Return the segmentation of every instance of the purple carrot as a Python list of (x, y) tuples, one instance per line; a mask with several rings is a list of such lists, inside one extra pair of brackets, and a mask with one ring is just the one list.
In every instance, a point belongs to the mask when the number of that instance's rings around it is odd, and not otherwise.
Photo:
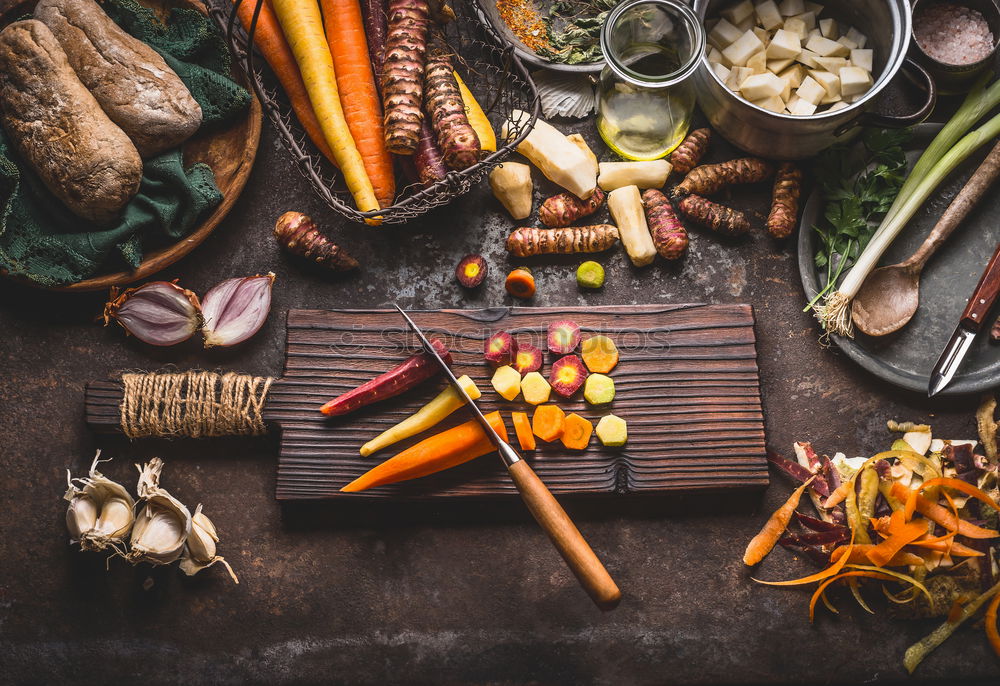
[(839, 473), (828, 457), (825, 454), (821, 459), (821, 472), (826, 480), (831, 493), (841, 486), (841, 481)]
[(374, 71), (376, 86), (381, 94), (382, 75), (385, 56), (384, 52), (387, 34), (387, 28), (386, 5), (385, 0), (365, 0), (361, 2), (370, 60)]
[(812, 472), (817, 472), (821, 467), (821, 462), (813, 449), (811, 443), (807, 442), (799, 442), (795, 444), (803, 451), (808, 463), (808, 469)]
[(815, 477), (810, 487), (814, 492), (823, 497), (827, 497), (831, 494), (826, 481), (821, 474), (814, 474), (804, 467), (796, 462), (793, 462), (782, 457), (771, 451), (767, 451), (767, 458), (770, 463), (803, 484), (811, 478)]
[(819, 566), (824, 567), (828, 565), (830, 557), (818, 547), (812, 546), (799, 545), (783, 537), (777, 542), (783, 547), (794, 552), (800, 553)]
[(822, 532), (838, 530), (846, 530), (846, 528), (836, 523), (823, 520), (795, 511), (794, 515), (796, 519), (802, 526), (815, 532)]
[(426, 187), (444, 179), (448, 175), (448, 170), (444, 162), (442, 154), (436, 143), (434, 134), (426, 116), (422, 120), (420, 139), (417, 150), (413, 157), (416, 168), (421, 184)]
[(784, 535), (792, 544), (803, 545), (817, 545), (824, 546), (842, 542), (849, 539), (849, 532), (840, 530), (830, 530), (832, 531), (802, 533), (788, 532)]

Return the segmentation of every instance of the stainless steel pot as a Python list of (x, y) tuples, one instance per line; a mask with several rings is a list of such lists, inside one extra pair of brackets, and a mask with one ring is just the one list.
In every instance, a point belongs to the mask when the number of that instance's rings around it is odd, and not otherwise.
[[(906, 56), (911, 37), (911, 9), (909, 0), (827, 0), (824, 16), (833, 16), (843, 25), (853, 25), (868, 36), (868, 46), (874, 49), (875, 82), (871, 90), (857, 102), (833, 113), (802, 116), (778, 114), (756, 106), (729, 90), (712, 70), (705, 55), (695, 75), (699, 105), (714, 129), (733, 144), (753, 154), (773, 159), (801, 159), (810, 157), (838, 142), (850, 139), (862, 125), (901, 128), (920, 123), (929, 116), (936, 103), (936, 88), (933, 80), (923, 68)], [(906, 116), (891, 116), (870, 111), (876, 98), (904, 67), (913, 71), (915, 77), (927, 81), (926, 101), (918, 111)], [(733, 0), (694, 0), (693, 8), (701, 19), (714, 16)]]

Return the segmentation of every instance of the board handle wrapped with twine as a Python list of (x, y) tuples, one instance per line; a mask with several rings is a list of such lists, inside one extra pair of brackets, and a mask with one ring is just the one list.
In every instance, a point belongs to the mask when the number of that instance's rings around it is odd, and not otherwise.
[(263, 410), (268, 392), (274, 379), (230, 372), (222, 373), (199, 371), (178, 372), (122, 373), (123, 394), (119, 405), (121, 430), (130, 438), (153, 437), (212, 437), (238, 435), (260, 435), (266, 433)]

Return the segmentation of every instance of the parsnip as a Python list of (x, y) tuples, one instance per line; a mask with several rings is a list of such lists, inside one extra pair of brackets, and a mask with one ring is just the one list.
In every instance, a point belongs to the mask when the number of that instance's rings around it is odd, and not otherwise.
[[(548, 123), (538, 118), (529, 134), (517, 147), (517, 151), (526, 157), (549, 179), (582, 199), (588, 198), (597, 186), (596, 181), (598, 167), (596, 160), (592, 159), (564, 135)], [(527, 125), (531, 114), (515, 109), (504, 123), (501, 134), (504, 139), (510, 139), (521, 126)]]
[(514, 219), (518, 220), (526, 218), (532, 213), (533, 188), (529, 165), (513, 162), (505, 162), (500, 166), (494, 168), (489, 175), (490, 186), (495, 196), (508, 211)]
[(591, 160), (596, 164), (598, 161), (597, 157), (593, 152), (582, 135), (578, 133), (567, 135), (567, 139), (579, 148)]
[(630, 185), (634, 185), (641, 189), (660, 188), (664, 185), (672, 169), (672, 165), (665, 159), (648, 161), (616, 162), (603, 162), (599, 164), (598, 186), (605, 191), (610, 191)]
[(630, 185), (611, 191), (607, 198), (610, 213), (618, 228), (620, 238), (632, 263), (636, 266), (645, 266), (653, 261), (657, 253), (649, 231), (638, 186)]

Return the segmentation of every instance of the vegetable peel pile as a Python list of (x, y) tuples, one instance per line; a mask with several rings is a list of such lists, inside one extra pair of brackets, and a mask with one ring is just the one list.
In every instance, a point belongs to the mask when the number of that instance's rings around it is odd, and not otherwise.
[[(905, 652), (904, 665), (911, 674), (925, 657), (966, 621), (983, 611), (988, 642), (1000, 657), (1000, 630), (997, 625), (1000, 596), (1000, 488), (998, 481), (996, 402), (992, 397), (985, 399), (977, 415), (980, 441), (950, 441), (934, 438), (930, 426), (889, 422), (888, 430), (902, 434), (887, 450), (868, 457), (849, 458), (839, 453), (831, 459), (817, 454), (808, 442), (795, 443), (795, 461), (768, 452), (769, 462), (800, 484), (749, 543), (743, 559), (748, 566), (757, 565), (778, 545), (801, 554), (822, 567), (820, 571), (793, 580), (753, 580), (769, 586), (797, 586), (815, 584), (808, 606), (809, 621), (813, 622), (819, 602), (834, 613), (838, 612), (826, 594), (838, 583), (846, 585), (865, 612), (874, 613), (862, 594), (863, 584), (878, 584), (889, 602), (890, 615), (913, 618), (944, 617), (944, 624)], [(818, 516), (797, 511), (802, 495), (808, 494)]]

